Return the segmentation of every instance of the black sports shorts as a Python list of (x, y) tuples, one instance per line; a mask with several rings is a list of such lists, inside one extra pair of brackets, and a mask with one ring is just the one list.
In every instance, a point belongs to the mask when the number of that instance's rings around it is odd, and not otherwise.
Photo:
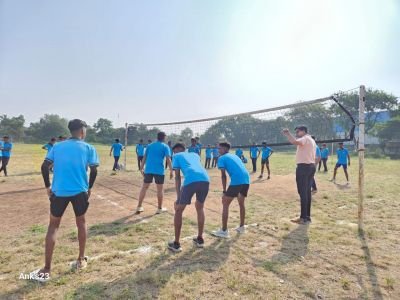
[(249, 188), (249, 184), (243, 184), (241, 185), (230, 185), (227, 190), (225, 194), (226, 196), (231, 197), (236, 197), (240, 194), (245, 197), (247, 197), (248, 192)]
[(152, 174), (144, 174), (144, 183), (152, 183), (154, 178), (155, 183), (158, 184), (164, 184), (164, 180), (165, 176), (164, 175)]
[(54, 194), (51, 195), (49, 199), (50, 201), (50, 211), (53, 216), (58, 217), (62, 217), (70, 201), (72, 204), (73, 208), (76, 218), (85, 214), (89, 206), (89, 198), (87, 192), (83, 192), (76, 195), (68, 197), (58, 197)]

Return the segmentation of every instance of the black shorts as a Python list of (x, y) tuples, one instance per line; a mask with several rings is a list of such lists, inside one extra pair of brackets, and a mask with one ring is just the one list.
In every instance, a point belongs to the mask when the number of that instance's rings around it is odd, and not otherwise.
[(184, 205), (188, 205), (191, 204), (191, 200), (194, 194), (196, 194), (196, 201), (201, 202), (199, 203), (204, 203), (208, 194), (209, 188), (209, 182), (202, 181), (200, 182), (194, 182), (182, 187), (179, 198), (176, 202), (176, 204)]
[(262, 159), (261, 162), (262, 166), (264, 164), (268, 164), (269, 166), (269, 158), (265, 158), (267, 159)]
[(226, 196), (231, 197), (236, 197), (240, 194), (245, 197), (247, 197), (248, 192), (249, 188), (249, 184), (243, 184), (241, 185), (230, 185), (227, 190), (225, 194)]
[(76, 195), (68, 197), (58, 197), (54, 194), (49, 198), (50, 202), (50, 211), (53, 216), (58, 217), (62, 217), (70, 201), (72, 204), (73, 208), (76, 218), (85, 214), (89, 206), (89, 198), (87, 192), (83, 192)]
[(144, 174), (144, 183), (152, 183), (154, 178), (155, 183), (158, 184), (164, 184), (164, 180), (165, 176), (164, 175), (152, 174)]

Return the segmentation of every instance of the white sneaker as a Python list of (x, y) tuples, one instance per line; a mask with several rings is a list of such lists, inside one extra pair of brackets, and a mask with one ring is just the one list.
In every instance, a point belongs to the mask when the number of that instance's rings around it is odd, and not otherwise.
[(228, 229), (224, 231), (225, 230), (220, 229), (216, 231), (212, 231), (211, 234), (214, 236), (222, 238), (229, 238), (229, 233)]
[(350, 186), (350, 182), (348, 180), (346, 184), (348, 186)]
[(156, 214), (160, 214), (169, 211), (167, 209), (163, 207), (164, 208), (158, 208), (156, 212)]
[(336, 183), (335, 179), (331, 178), (333, 179), (328, 180), (331, 182)]
[(144, 209), (141, 205), (140, 207), (137, 207), (136, 212), (136, 213), (140, 213), (144, 211)]
[(237, 232), (237, 233), (241, 234), (245, 233), (246, 229), (245, 231), (245, 226), (240, 226), (235, 229)]

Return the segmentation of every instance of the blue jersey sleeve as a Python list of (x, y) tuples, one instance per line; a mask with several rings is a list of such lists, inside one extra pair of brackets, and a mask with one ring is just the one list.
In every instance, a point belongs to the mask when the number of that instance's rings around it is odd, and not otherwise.
[(172, 165), (173, 169), (179, 169), (181, 168), (180, 163), (180, 156), (174, 156), (174, 159), (172, 161)]
[(99, 157), (98, 157), (96, 149), (92, 146), (89, 147), (88, 158), (88, 165), (91, 166), (98, 166), (99, 164)]
[(223, 157), (222, 157), (218, 159), (217, 165), (218, 169), (225, 169), (225, 165)]
[(52, 147), (52, 149), (50, 149), (50, 150), (47, 154), (45, 159), (49, 161), (54, 162), (54, 152), (56, 147)]

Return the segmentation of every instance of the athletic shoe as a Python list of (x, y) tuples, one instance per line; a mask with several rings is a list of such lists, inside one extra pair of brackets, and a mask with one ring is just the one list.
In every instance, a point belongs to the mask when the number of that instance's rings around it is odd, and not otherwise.
[(158, 208), (156, 212), (156, 214), (160, 214), (169, 211), (167, 209), (163, 207), (164, 208)]
[(196, 247), (200, 248), (204, 248), (204, 239), (200, 237), (195, 237), (197, 238), (193, 238), (193, 243), (194, 243)]
[(41, 270), (42, 269), (38, 269), (30, 273), (29, 278), (31, 280), (37, 281), (43, 283), (44, 283), (50, 280), (50, 276), (49, 273), (44, 273), (41, 275), (39, 275), (39, 273)]
[(168, 242), (168, 249), (174, 252), (181, 252), (182, 250), (181, 245), (180, 247), (180, 243), (176, 243), (175, 241), (170, 241), (172, 242)]
[(308, 223), (308, 222), (312, 223), (310, 222), (312, 221), (308, 221), (301, 218), (299, 218), (291, 220), (292, 223), (295, 223), (301, 225), (307, 225)]
[(263, 178), (263, 175), (261, 175), (258, 177), (259, 179)]
[(348, 187), (350, 184), (350, 182), (348, 180), (346, 184)]
[(136, 212), (136, 213), (140, 213), (144, 211), (144, 209), (141, 205), (140, 207), (137, 207)]
[(245, 233), (245, 226), (240, 226), (235, 229), (237, 233), (241, 234)]
[(228, 229), (224, 231), (225, 230), (220, 229), (216, 231), (212, 231), (211, 234), (214, 236), (222, 238), (229, 238), (229, 233)]
[(310, 191), (312, 192), (312, 194), (316, 194), (317, 192), (316, 188), (315, 190)]
[(335, 183), (335, 179), (333, 178), (328, 181)]
[(268, 176), (267, 178), (269, 181), (270, 177), (270, 176)]
[(76, 260), (76, 261), (71, 263), (70, 265), (72, 270), (78, 270), (85, 269), (87, 266), (88, 258), (86, 255), (84, 258), (80, 260)]

